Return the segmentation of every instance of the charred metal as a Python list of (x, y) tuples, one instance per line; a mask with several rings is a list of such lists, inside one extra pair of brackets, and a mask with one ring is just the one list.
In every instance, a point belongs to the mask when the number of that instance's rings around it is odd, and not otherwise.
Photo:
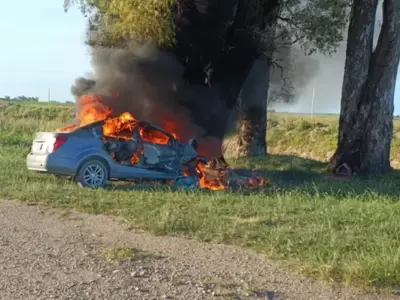
[(196, 166), (199, 162), (206, 164), (207, 162), (206, 158), (198, 154), (197, 149), (197, 143), (195, 139), (192, 139), (186, 144), (180, 142), (171, 134), (156, 126), (148, 123), (135, 120), (126, 122), (118, 129), (110, 135), (105, 134), (107, 130), (106, 126), (109, 120), (105, 120), (90, 126), (95, 135), (103, 140), (105, 149), (113, 158), (117, 162), (124, 165), (132, 166), (173, 173), (189, 173), (194, 175)]

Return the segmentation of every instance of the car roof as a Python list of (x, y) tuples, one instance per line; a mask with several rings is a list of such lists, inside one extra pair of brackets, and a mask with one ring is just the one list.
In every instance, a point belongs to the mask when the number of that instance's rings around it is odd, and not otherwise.
[[(148, 122), (142, 121), (137, 120), (139, 124), (139, 126), (147, 126), (153, 128), (162, 132), (167, 135), (171, 138), (175, 139), (175, 137), (173, 135), (162, 128), (154, 124)], [(105, 123), (105, 120), (100, 120), (86, 125), (79, 128), (76, 130), (84, 129), (82, 130), (89, 129), (90, 129), (94, 127), (101, 126)]]

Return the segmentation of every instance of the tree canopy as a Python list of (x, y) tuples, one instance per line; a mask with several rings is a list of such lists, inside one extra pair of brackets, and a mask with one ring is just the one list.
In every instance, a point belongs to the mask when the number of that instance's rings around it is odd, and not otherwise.
[(12, 97), (8, 96), (0, 97), (0, 100), (13, 101), (30, 102), (38, 102), (39, 100), (39, 98), (38, 97), (26, 96), (22, 95), (17, 97)]
[[(265, 155), (265, 142), (267, 94), (271, 78), (265, 74), (271, 74), (271, 66), (275, 66), (283, 70), (288, 66), (284, 63), (292, 58), (275, 55), (279, 51), (291, 48), (293, 44), (298, 45), (307, 55), (318, 51), (325, 54), (332, 54), (343, 39), (343, 32), (347, 23), (348, 8), (348, 0), (65, 0), (65, 6), (67, 10), (71, 4), (77, 4), (89, 19), (88, 43), (93, 46), (97, 45), (112, 47), (128, 46), (131, 41), (154, 41), (160, 48), (172, 52), (184, 67), (183, 80), (192, 85), (202, 85), (215, 90), (217, 97), (212, 110), (208, 108), (202, 112), (196, 111), (196, 117), (203, 113), (207, 115), (197, 119), (194, 123), (205, 129), (206, 135), (223, 139), (227, 129), (231, 112), (236, 108), (241, 111), (239, 118), (245, 126), (247, 145), (258, 140), (261, 147), (247, 155)], [(244, 83), (255, 63), (261, 57), (266, 63), (260, 68), (261, 76), (255, 76), (262, 84), (257, 87), (258, 95), (241, 96), (241, 101), (238, 101)], [(291, 91), (286, 89), (285, 93), (280, 92), (283, 99), (291, 100)], [(189, 98), (185, 104), (193, 112), (195, 107)], [(256, 133), (255, 139), (251, 135)]]
[[(112, 47), (121, 47), (131, 40), (146, 41), (150, 40), (156, 42), (159, 46), (169, 48), (176, 46), (177, 32), (181, 41), (186, 39), (186, 49), (177, 52), (181, 59), (186, 59), (188, 51), (192, 51), (187, 45), (196, 48), (207, 47), (205, 56), (209, 55), (210, 48), (218, 48), (204, 44), (210, 44), (214, 34), (213, 28), (200, 28), (206, 23), (211, 23), (208, 19), (219, 18), (226, 28), (234, 23), (241, 23), (236, 30), (245, 31), (255, 40), (259, 51), (251, 55), (256, 56), (263, 52), (276, 52), (272, 61), (275, 70), (272, 79), (274, 85), (269, 97), (271, 101), (283, 101), (288, 102), (295, 99), (295, 92), (290, 79), (297, 75), (294, 59), (292, 55), (294, 44), (307, 54), (312, 54), (317, 51), (326, 54), (332, 54), (343, 40), (343, 33), (347, 23), (350, 5), (348, 0), (246, 0), (233, 0), (215, 1), (195, 0), (191, 1), (183, 0), (64, 0), (64, 6), (65, 10), (75, 3), (89, 19), (88, 44)], [(264, 24), (268, 16), (269, 9), (275, 1), (278, 5), (278, 12), (272, 28)], [(186, 34), (179, 28), (198, 22), (199, 30), (190, 29)], [(197, 15), (186, 13), (193, 8), (201, 14)], [(212, 16), (205, 21), (198, 21), (205, 14)], [(227, 49), (237, 46), (229, 44), (218, 46)], [(193, 35), (203, 35), (203, 37), (193, 38)], [(206, 68), (203, 66), (189, 67), (190, 68)], [(210, 62), (203, 62), (206, 66)], [(220, 40), (216, 36), (214, 40)], [(210, 78), (205, 79), (209, 82)]]
[(64, 5), (65, 11), (73, 4), (78, 4), (81, 10), (89, 19), (89, 31), (96, 31), (96, 35), (89, 38), (89, 42), (91, 42), (108, 45), (114, 45), (126, 40), (151, 40), (156, 42), (160, 45), (172, 45), (174, 41), (173, 6), (176, 0), (75, 0), (65, 0)]
[[(157, 0), (64, 0), (64, 7), (66, 11), (73, 4), (78, 5), (84, 14), (89, 18), (90, 30), (97, 32), (88, 39), (93, 43), (112, 46), (127, 40), (151, 40), (162, 46), (173, 46), (176, 41), (176, 19), (188, 6), (187, 2), (192, 2), (198, 11), (205, 12), (219, 1)], [(310, 54), (318, 50), (324, 53), (332, 53), (343, 39), (343, 31), (347, 24), (349, 9), (349, 0), (280, 0), (279, 5), (279, 12), (275, 29), (277, 33), (275, 38), (281, 40), (280, 46), (287, 46), (295, 43), (299, 44), (306, 53)], [(270, 0), (226, 0), (219, 3), (219, 9), (214, 9), (219, 13), (219, 17), (231, 13), (229, 9), (233, 7), (238, 12), (237, 7), (243, 3), (247, 6), (245, 21), (246, 25), (261, 36), (266, 32), (256, 32), (254, 19), (258, 17), (257, 12), (261, 7), (269, 5)]]

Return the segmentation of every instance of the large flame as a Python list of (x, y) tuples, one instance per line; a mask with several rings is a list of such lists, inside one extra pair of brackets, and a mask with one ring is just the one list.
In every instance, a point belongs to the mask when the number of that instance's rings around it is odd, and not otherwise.
[[(119, 138), (128, 140), (133, 138), (133, 131), (139, 125), (139, 121), (130, 113), (126, 112), (116, 117), (112, 117), (112, 110), (102, 102), (100, 95), (83, 95), (80, 100), (80, 109), (76, 116), (78, 124), (71, 124), (56, 130), (59, 132), (71, 132), (83, 126), (96, 122), (105, 120), (102, 129), (104, 137)], [(247, 188), (254, 188), (266, 185), (269, 182), (261, 176), (255, 175), (248, 177), (242, 177), (237, 175), (229, 168), (222, 170), (213, 170), (203, 163), (197, 162), (195, 170), (199, 179), (200, 187), (212, 190), (227, 190), (229, 183), (232, 179), (238, 184)], [(146, 126), (139, 126), (139, 132), (143, 141), (158, 144), (168, 144), (170, 136)], [(178, 138), (174, 131), (180, 126), (172, 120), (163, 123), (164, 130), (174, 137)], [(135, 165), (140, 159), (140, 153), (144, 153), (141, 146), (137, 153), (133, 153), (130, 162)], [(185, 176), (190, 175), (183, 169)]]
[(207, 188), (211, 190), (224, 190), (227, 188), (228, 184), (224, 171), (218, 170), (216, 175), (212, 179), (205, 175), (207, 174), (206, 169), (206, 165), (203, 163), (199, 163), (197, 166), (197, 171), (201, 174), (200, 179), (200, 187), (203, 188)]
[(115, 137), (120, 138), (131, 139), (133, 130), (137, 127), (138, 122), (128, 111), (118, 117), (114, 118), (106, 118), (103, 127), (103, 135), (107, 137)]
[(97, 95), (90, 94), (81, 96), (80, 101), (80, 106), (79, 111), (76, 115), (76, 118), (79, 123), (78, 125), (74, 124), (70, 124), (62, 128), (57, 129), (58, 132), (70, 132), (80, 127), (99, 121), (107, 119), (112, 113), (112, 110), (101, 102), (101, 97)]
[(227, 189), (231, 181), (236, 185), (248, 189), (253, 189), (264, 186), (269, 184), (268, 180), (262, 176), (258, 175), (254, 171), (251, 177), (243, 176), (239, 175), (233, 170), (229, 168), (218, 170), (213, 170), (203, 163), (199, 163), (197, 166), (197, 170), (200, 175), (200, 187), (205, 188), (216, 191), (217, 190), (223, 190)]

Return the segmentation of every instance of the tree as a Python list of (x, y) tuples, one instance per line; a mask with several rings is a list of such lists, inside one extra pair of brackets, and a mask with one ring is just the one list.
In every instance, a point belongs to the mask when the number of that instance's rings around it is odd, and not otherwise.
[(310, 55), (318, 50), (326, 54), (334, 52), (342, 38), (342, 30), (346, 22), (347, 1), (316, 0), (318, 1), (279, 1), (279, 10), (275, 16), (269, 15), (274, 19), (264, 31), (264, 40), (269, 41), (263, 56), (261, 60), (256, 61), (257, 65), (264, 64), (265, 72), (264, 76), (253, 77), (249, 88), (243, 91), (241, 106), (241, 114), (238, 129), (238, 147), (237, 156), (266, 156), (266, 104), (267, 97), (273, 101), (279, 98), (289, 102), (294, 96), (294, 91), (289, 78), (281, 77), (284, 84), (281, 89), (269, 91), (273, 67), (278, 68), (283, 72), (284, 66), (275, 63), (275, 57), (295, 44), (300, 44), (301, 48)]
[(330, 171), (336, 171), (339, 166), (346, 164), (354, 173), (382, 173), (390, 170), (390, 148), (393, 128), (394, 94), (400, 55), (400, 2), (396, 0), (383, 0), (383, 21), (376, 48), (373, 50), (373, 45), (375, 18), (379, 0), (354, 0), (352, 8), (349, 28), (346, 54), (345, 71), (343, 81), (338, 143), (336, 151), (330, 161)]
[[(259, 62), (265, 66), (265, 75), (269, 74), (270, 69), (273, 64), (273, 54), (276, 50), (274, 40), (279, 39), (285, 41), (286, 46), (297, 42), (305, 52), (312, 53), (317, 50), (327, 53), (332, 52), (342, 39), (342, 29), (346, 22), (346, 9), (347, 5), (345, 0), (317, 0), (313, 1), (291, 0), (203, 0), (192, 1), (184, 0), (152, 1), (148, 0), (80, 0), (81, 9), (89, 16), (90, 30), (89, 45), (123, 46), (128, 40), (154, 40), (161, 47), (174, 53), (185, 67), (184, 78), (188, 84), (195, 84), (217, 89), (220, 96), (214, 107), (207, 110), (208, 113), (218, 110), (204, 122), (194, 120), (206, 130), (206, 135), (217, 137), (222, 141), (228, 125), (230, 113), (237, 105), (242, 86), (255, 62)], [(252, 100), (243, 93), (240, 108), (242, 148), (244, 155), (257, 155), (265, 153), (266, 105), (269, 83), (268, 75), (264, 77), (265, 85), (265, 96)], [(225, 164), (224, 158), (214, 160), (214, 165)], [(71, 1), (66, 0), (66, 8)]]
[[(238, 157), (266, 156), (266, 122), (267, 120), (266, 109), (275, 103), (279, 102), (292, 103), (296, 101), (299, 95), (295, 87), (305, 87), (311, 78), (316, 75), (318, 65), (312, 57), (304, 55), (290, 37), (290, 32), (287, 27), (282, 27), (283, 24), (279, 24), (286, 34), (278, 33), (270, 39), (275, 43), (270, 45), (272, 51), (262, 59), (258, 59), (255, 63), (244, 84), (238, 101), (240, 113), (238, 125), (237, 136), (236, 141), (229, 141), (235, 144), (236, 151), (230, 151), (231, 156)], [(245, 114), (251, 108), (257, 115), (253, 114), (253, 119), (250, 114)]]
[(12, 98), (9, 96), (5, 96), (4, 98), (0, 98), (1, 99), (9, 101), (13, 101), (30, 102), (38, 102), (39, 100), (39, 98), (38, 97), (34, 97), (30, 96), (29, 97), (22, 95), (17, 97)]

